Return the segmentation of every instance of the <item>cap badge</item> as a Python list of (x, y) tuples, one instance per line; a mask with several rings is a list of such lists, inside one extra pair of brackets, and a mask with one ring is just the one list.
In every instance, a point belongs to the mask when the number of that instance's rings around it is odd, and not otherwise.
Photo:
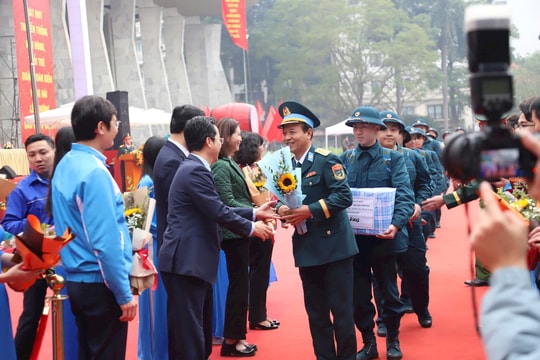
[(391, 118), (392, 116), (390, 113), (386, 115), (387, 118)]
[(288, 107), (284, 107), (283, 110), (283, 115), (286, 116), (290, 115), (291, 112), (290, 111)]
[(355, 118), (356, 117), (359, 117), (360, 116), (360, 112), (358, 111), (354, 113)]

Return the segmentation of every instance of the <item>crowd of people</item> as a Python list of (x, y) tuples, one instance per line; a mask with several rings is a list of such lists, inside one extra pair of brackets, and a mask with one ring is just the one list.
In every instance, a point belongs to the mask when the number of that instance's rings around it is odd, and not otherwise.
[[(279, 107), (284, 144), (292, 151), (291, 167), (300, 168), (303, 202), (297, 209), (275, 199), (260, 183), (261, 173), (256, 163), (264, 154), (264, 140), (259, 134), (242, 131), (234, 118), (214, 119), (192, 104), (173, 109), (168, 139), (153, 135), (143, 145), (143, 174), (137, 187), (147, 187), (149, 197), (156, 199), (156, 209), (150, 229), (153, 239), (153, 261), (159, 272), (157, 286), (134, 297), (129, 280), (132, 263), (131, 236), (126, 223), (122, 194), (106, 164), (105, 150), (111, 147), (119, 130), (115, 107), (99, 96), (85, 96), (74, 103), (70, 127), (61, 129), (55, 139), (36, 133), (24, 142), (31, 172), (9, 195), (2, 228), (13, 235), (22, 232), (30, 213), (62, 234), (68, 228), (77, 236), (61, 250), (61, 262), (55, 270), (66, 277), (65, 352), (67, 359), (125, 359), (128, 322), (139, 316), (138, 358), (142, 360), (163, 359), (209, 360), (213, 345), (221, 343), (221, 357), (255, 357), (258, 347), (247, 340), (248, 330), (278, 330), (281, 322), (271, 317), (265, 301), (272, 271), (273, 238), (276, 225), (296, 226), (292, 238), (294, 262), (299, 271), (315, 357), (321, 359), (367, 360), (380, 358), (377, 337), (385, 337), (386, 359), (401, 359), (400, 320), (405, 313), (415, 313), (420, 327), (430, 328), (434, 321), (429, 310), (429, 268), (426, 255), (428, 239), (433, 238), (441, 223), (441, 206), (452, 208), (482, 196), (485, 207), (471, 236), (477, 255), (476, 278), (464, 282), (469, 286), (492, 286), (483, 303), (481, 329), (489, 359), (536, 358), (540, 353), (535, 341), (540, 333), (540, 307), (530, 306), (540, 301), (531, 274), (537, 282), (540, 266), (530, 268), (525, 261), (527, 246), (540, 249), (540, 228), (528, 229), (516, 214), (502, 211), (493, 194), (494, 188), (513, 189), (516, 179), (499, 179), (488, 184), (475, 181), (464, 184), (448, 178), (440, 161), (445, 141), (466, 131), (461, 128), (438, 139), (438, 132), (420, 118), (408, 127), (397, 113), (360, 105), (347, 120), (355, 143), (346, 138), (342, 155), (313, 146), (313, 132), (322, 122), (311, 110), (296, 101), (284, 101)], [(38, 278), (24, 293), (23, 308), (13, 340), (9, 316), (0, 319), (0, 325), (10, 337), (1, 344), (6, 359), (31, 359), (48, 285), (38, 271), (27, 271), (12, 262), (13, 254), (1, 253), (2, 265), (10, 269), (0, 275), (0, 282), (23, 282)], [(395, 195), (385, 228), (368, 227), (371, 233), (352, 225), (346, 210), (357, 200), (354, 189), (395, 188)], [(503, 114), (501, 124), (520, 134), (524, 147), (540, 159), (540, 142), (528, 133), (540, 130), (540, 98), (530, 98), (519, 104), (520, 114)], [(540, 197), (540, 178), (519, 182), (532, 197)], [(8, 303), (4, 286), (0, 287), (0, 304)], [(363, 215), (373, 219), (376, 210), (370, 207)], [(479, 128), (485, 126), (486, 118), (477, 117)], [(356, 329), (361, 335), (362, 347), (357, 344)]]

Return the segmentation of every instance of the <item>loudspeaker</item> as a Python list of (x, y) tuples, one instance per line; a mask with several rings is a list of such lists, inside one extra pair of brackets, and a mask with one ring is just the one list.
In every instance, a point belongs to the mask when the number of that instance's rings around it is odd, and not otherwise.
[(13, 179), (18, 176), (17, 175), (15, 171), (8, 165), (4, 165), (4, 166), (0, 168), (0, 174), (5, 176), (6, 179)]
[(114, 140), (113, 149), (118, 149), (120, 145), (122, 145), (124, 137), (130, 133), (129, 108), (128, 95), (128, 91), (116, 91), (112, 92), (106, 92), (106, 98), (116, 107), (117, 113), (117, 119), (121, 122), (118, 133)]

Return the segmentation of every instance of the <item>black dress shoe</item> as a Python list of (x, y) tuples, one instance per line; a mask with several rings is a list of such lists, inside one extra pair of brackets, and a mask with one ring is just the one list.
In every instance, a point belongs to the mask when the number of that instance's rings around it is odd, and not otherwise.
[(246, 346), (244, 350), (238, 350), (236, 347), (236, 343), (232, 344), (228, 344), (225, 342), (223, 342), (220, 353), (222, 357), (250, 357), (255, 355), (256, 353), (256, 349), (252, 347), (248, 346)]
[(387, 339), (386, 348), (387, 346), (387, 359), (390, 360), (397, 360), (402, 359), (403, 355), (400, 348), (400, 344), (398, 339), (397, 337), (392, 339), (388, 338)]
[(379, 355), (378, 354), (376, 341), (373, 337), (373, 339), (368, 340), (364, 343), (364, 347), (358, 352), (356, 356), (356, 360), (367, 360), (378, 359)]
[(278, 325), (272, 321), (271, 321), (269, 326), (259, 323), (250, 323), (249, 328), (252, 330), (273, 330), (279, 328), (279, 325)]
[(465, 284), (469, 286), (476, 287), (489, 286), (489, 282), (487, 280), (483, 280), (475, 278), (476, 279), (468, 280), (464, 281)]
[(387, 329), (386, 325), (382, 322), (377, 324), (378, 325), (377, 332), (376, 331), (377, 336), (382, 337), (386, 337), (387, 335)]
[(429, 312), (430, 311), (426, 311), (425, 314), (419, 315), (418, 316), (418, 321), (422, 328), (430, 328), (432, 325), (432, 317)]
[(270, 319), (269, 321), (278, 326), (280, 325), (280, 321), (276, 319)]

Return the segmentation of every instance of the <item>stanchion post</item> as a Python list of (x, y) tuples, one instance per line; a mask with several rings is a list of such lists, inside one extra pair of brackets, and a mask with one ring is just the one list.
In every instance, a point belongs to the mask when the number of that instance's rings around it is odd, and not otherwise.
[(47, 300), (51, 302), (52, 313), (53, 315), (52, 324), (53, 336), (52, 334), (53, 348), (53, 360), (64, 360), (65, 356), (64, 347), (64, 337), (63, 314), (63, 301), (69, 297), (60, 293), (64, 286), (64, 278), (53, 272), (51, 273), (47, 273), (46, 278), (48, 286), (53, 290), (53, 296), (49, 297)]

